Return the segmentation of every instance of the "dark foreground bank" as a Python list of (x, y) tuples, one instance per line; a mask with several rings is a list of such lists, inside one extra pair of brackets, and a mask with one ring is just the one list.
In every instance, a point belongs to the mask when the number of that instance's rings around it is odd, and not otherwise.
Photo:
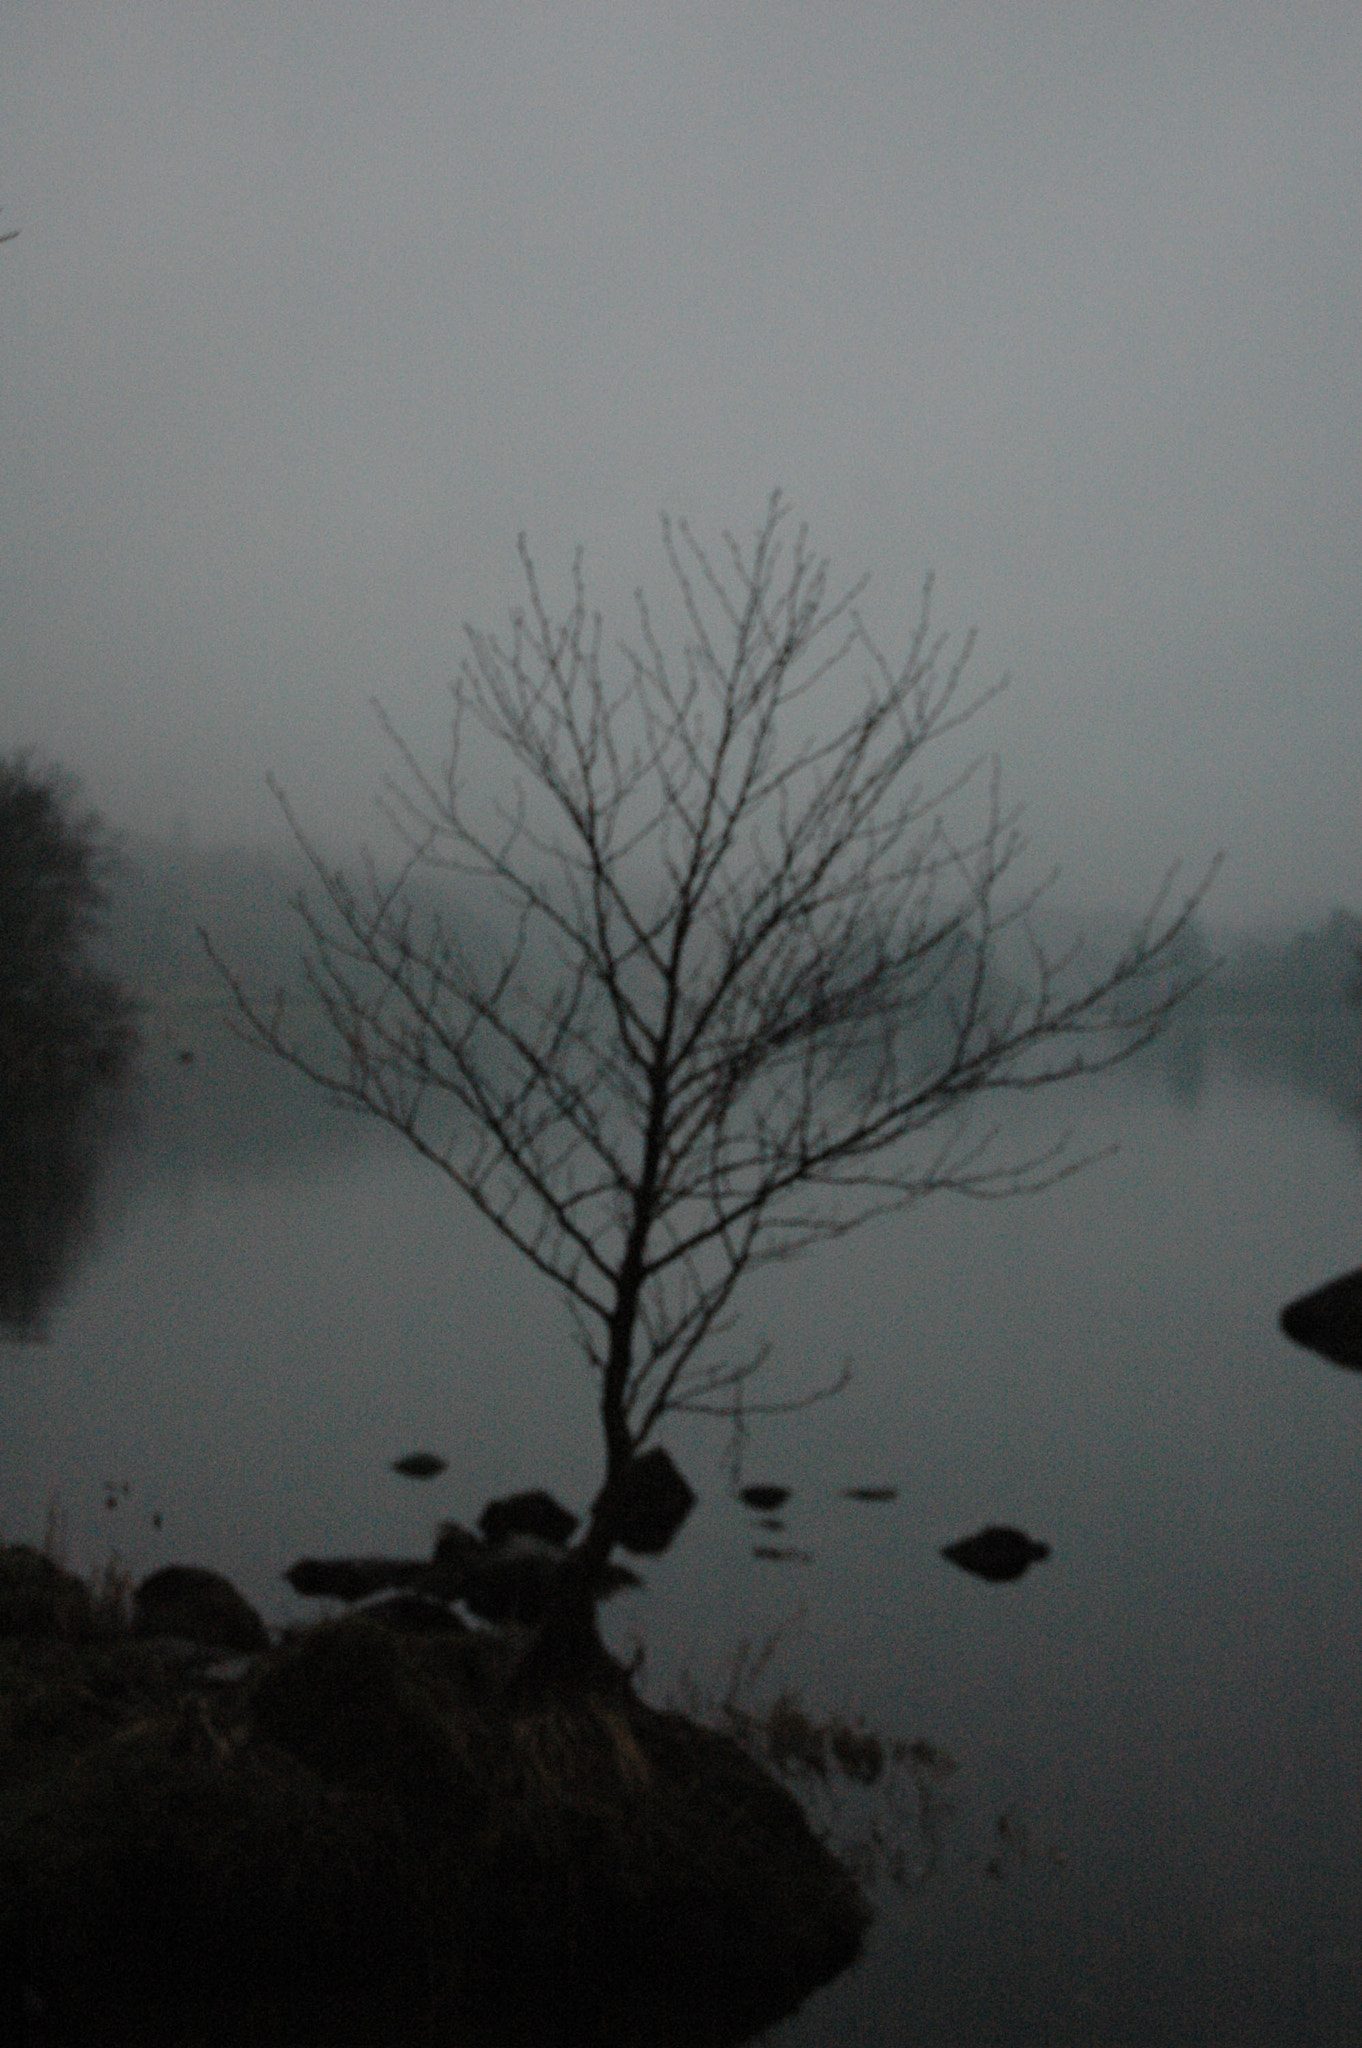
[(175, 1636), (137, 1637), (100, 1620), (83, 1584), (30, 1549), (0, 1551), (0, 1993), (9, 2036), (45, 2045), (96, 2040), (227, 2045), (237, 2040), (579, 2044), (736, 2044), (783, 2017), (856, 1958), (870, 1912), (851, 1876), (811, 1832), (799, 1804), (729, 1737), (643, 1703), (626, 1681), (513, 1708), (505, 1695), (514, 1646), (497, 1630), (406, 1633), (400, 1614), (322, 1622), (278, 1644), (226, 1657)]

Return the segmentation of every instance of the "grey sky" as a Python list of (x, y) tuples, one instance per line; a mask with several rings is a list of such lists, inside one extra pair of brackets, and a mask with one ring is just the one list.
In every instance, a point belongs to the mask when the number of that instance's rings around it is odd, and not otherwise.
[(1067, 4), (551, 5), (47, 3), (0, 20), (0, 226), (23, 230), (0, 259), (0, 748), (28, 744), (78, 770), (112, 821), (215, 838), (272, 834), (271, 768), (310, 817), (361, 818), (384, 758), (366, 702), (376, 692), (422, 745), (437, 746), (463, 619), (496, 626), (516, 593), (514, 540), (522, 525), (555, 590), (580, 540), (594, 588), (623, 626), (632, 583), (662, 587), (657, 510), (749, 534), (778, 483), (846, 581), (871, 568), (870, 617), (891, 646), (905, 638), (929, 566), (943, 627), (980, 626), (979, 683), (1008, 668), (1015, 686), (978, 735), (997, 745), (1041, 850), (1066, 862), (1071, 894), (1139, 899), (1174, 855), (1231, 854), (1214, 906), (1222, 920), (1362, 903), (1362, 16), (1352, 4)]

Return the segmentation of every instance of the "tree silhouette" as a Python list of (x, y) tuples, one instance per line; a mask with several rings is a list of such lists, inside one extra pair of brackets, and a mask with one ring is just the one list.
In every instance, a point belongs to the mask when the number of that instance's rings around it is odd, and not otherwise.
[[(320, 904), (300, 895), (306, 980), (325, 1032), (278, 996), (264, 1003), (214, 954), (236, 998), (239, 1030), (343, 1102), (390, 1125), (445, 1174), (567, 1300), (580, 1347), (598, 1374), (605, 1474), (580, 1551), (582, 1585), (609, 1557), (640, 1450), (666, 1414), (798, 1405), (745, 1400), (764, 1348), (733, 1357), (722, 1348), (742, 1277), (942, 1188), (995, 1196), (1039, 1185), (1072, 1168), (1062, 1146), (1006, 1161), (960, 1115), (978, 1097), (1037, 1088), (1110, 1066), (1150, 1040), (1188, 984), (1171, 965), (1209, 878), (1170, 911), (1171, 875), (1114, 965), (1078, 980), (1073, 950), (1052, 958), (1032, 925), (1038, 889), (1003, 898), (1024, 847), (1016, 814), (1003, 810), (996, 762), (958, 763), (932, 788), (919, 781), (923, 755), (975, 717), (1005, 683), (968, 698), (962, 688), (972, 635), (952, 661), (929, 621), (930, 583), (905, 659), (890, 663), (857, 609), (865, 581), (835, 599), (802, 529), (788, 543), (778, 494), (750, 548), (727, 536), (719, 563), (685, 525), (662, 520), (663, 545), (684, 626), (677, 655), (641, 593), (634, 640), (609, 650), (577, 556), (571, 604), (555, 619), (522, 535), (526, 600), (505, 640), (473, 630), (456, 680), (451, 753), (433, 776), (378, 711), (399, 763), (380, 802), (403, 850), (393, 879), (368, 857), (362, 882), (328, 866), (279, 789), (275, 792), (321, 886)], [(490, 964), (461, 919), (481, 903), (504, 920)], [(512, 772), (494, 787), (468, 740), (481, 727)], [(982, 800), (973, 830), (957, 832), (952, 815), (976, 791)], [(452, 914), (429, 886), (440, 875), (461, 887)]]

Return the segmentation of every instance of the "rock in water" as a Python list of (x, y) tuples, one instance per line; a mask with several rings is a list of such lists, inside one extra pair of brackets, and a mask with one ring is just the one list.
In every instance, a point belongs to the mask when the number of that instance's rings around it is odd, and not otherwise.
[(399, 1475), (421, 1480), (431, 1479), (447, 1469), (447, 1461), (429, 1452), (415, 1452), (393, 1462), (391, 1469)]
[[(529, 1533), (515, 1532), (495, 1542), (485, 1542), (453, 1523), (442, 1524), (431, 1565), (417, 1584), (419, 1590), (447, 1602), (459, 1599), (478, 1619), (494, 1624), (513, 1621), (532, 1626), (542, 1619), (558, 1575), (569, 1554), (562, 1546)], [(595, 1584), (595, 1598), (600, 1599), (643, 1582), (627, 1568), (610, 1562), (603, 1567)]]
[(421, 1580), (429, 1568), (424, 1560), (371, 1557), (367, 1558), (300, 1559), (282, 1575), (295, 1591), (303, 1597), (338, 1598), (350, 1604), (381, 1592), (409, 1588)]
[(749, 1507), (762, 1512), (772, 1512), (782, 1507), (791, 1496), (791, 1489), (785, 1486), (769, 1484), (753, 1484), (742, 1487), (739, 1498)]
[(696, 1496), (665, 1449), (657, 1448), (631, 1460), (611, 1491), (615, 1538), (623, 1548), (640, 1555), (655, 1555), (664, 1552), (696, 1503)]
[(1291, 1340), (1341, 1366), (1362, 1371), (1362, 1267), (1351, 1271), (1287, 1305), (1280, 1313), (1280, 1327)]
[(445, 1521), (439, 1525), (432, 1561), (434, 1565), (452, 1568), (483, 1553), (485, 1546), (481, 1539), (455, 1522)]
[(493, 1500), (483, 1510), (477, 1525), (488, 1543), (496, 1544), (516, 1535), (530, 1536), (554, 1545), (565, 1545), (578, 1526), (578, 1518), (560, 1505), (552, 1495), (540, 1488)]
[[(501, 1545), (492, 1546), (466, 1571), (460, 1597), (466, 1607), (479, 1619), (495, 1625), (513, 1621), (532, 1627), (542, 1620), (567, 1554), (559, 1548), (527, 1536), (514, 1536)], [(593, 1596), (603, 1600), (619, 1590), (640, 1585), (638, 1577), (626, 1567), (609, 1562), (601, 1568)]]
[(943, 1548), (940, 1554), (964, 1570), (989, 1582), (1008, 1582), (1019, 1578), (1033, 1564), (1050, 1556), (1050, 1545), (1035, 1540), (1013, 1527), (990, 1525), (977, 1533)]
[(134, 1598), (134, 1624), (138, 1634), (181, 1636), (206, 1646), (251, 1652), (270, 1648), (270, 1638), (258, 1613), (225, 1577), (201, 1566), (170, 1565), (151, 1574), (137, 1587)]

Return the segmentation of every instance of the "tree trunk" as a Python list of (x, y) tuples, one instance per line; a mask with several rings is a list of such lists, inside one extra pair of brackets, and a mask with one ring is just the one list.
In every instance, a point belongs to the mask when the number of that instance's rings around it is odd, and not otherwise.
[(628, 1674), (610, 1655), (600, 1637), (596, 1616), (602, 1571), (615, 1544), (604, 1489), (595, 1506), (586, 1538), (571, 1551), (559, 1575), (552, 1599), (509, 1683), (507, 1698), (513, 1707), (527, 1706), (552, 1693), (619, 1690), (628, 1686)]

